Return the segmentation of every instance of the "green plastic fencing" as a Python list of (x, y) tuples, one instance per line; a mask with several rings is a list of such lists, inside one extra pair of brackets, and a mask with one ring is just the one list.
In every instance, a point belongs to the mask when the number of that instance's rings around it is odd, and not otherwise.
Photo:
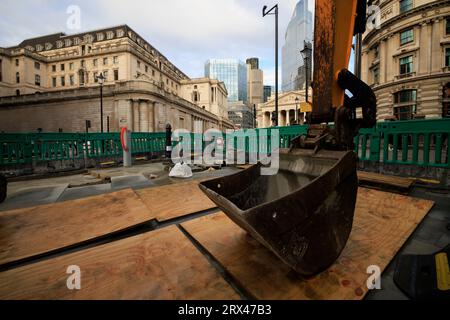
[[(355, 150), (360, 160), (385, 163), (387, 164), (416, 165), (428, 167), (450, 168), (450, 150), (449, 146), (450, 126), (450, 119), (381, 122), (371, 129), (361, 129), (355, 140)], [(119, 133), (44, 133), (12, 134), (0, 134), (0, 165), (19, 165), (42, 161), (87, 159), (118, 158), (122, 156), (122, 148)], [(293, 138), (307, 133), (308, 125), (244, 130), (234, 132), (232, 136), (224, 135), (224, 157), (228, 146), (245, 151), (250, 154), (263, 151), (261, 143), (265, 143), (268, 154), (271, 149), (270, 138), (273, 130), (278, 130), (280, 148), (287, 148)], [(132, 133), (132, 152), (134, 156), (152, 154), (163, 154), (165, 150), (165, 131), (156, 133)], [(202, 151), (210, 142), (204, 141), (202, 134), (185, 133), (183, 139), (191, 138), (191, 150), (194, 155)], [(175, 139), (172, 146), (176, 146), (182, 139)], [(232, 138), (233, 142), (228, 141)]]
[[(35, 134), (0, 134), (0, 165), (11, 165), (30, 164), (36, 162), (64, 160), (114, 158), (116, 159), (122, 156), (123, 151), (121, 145), (119, 133), (37, 133)], [(159, 154), (165, 151), (165, 133), (132, 133), (132, 151), (133, 155), (147, 154), (152, 153)]]
[(449, 146), (450, 128), (450, 119), (428, 119), (424, 120), (398, 121), (378, 123), (373, 129), (362, 129), (359, 134), (355, 139), (356, 150), (355, 151), (361, 160), (380, 162), (388, 164), (413, 165), (442, 168), (450, 168), (450, 150)]

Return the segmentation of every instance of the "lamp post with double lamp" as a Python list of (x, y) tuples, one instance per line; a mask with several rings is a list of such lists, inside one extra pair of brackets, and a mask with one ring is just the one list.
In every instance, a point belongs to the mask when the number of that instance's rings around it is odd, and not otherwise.
[(311, 57), (312, 50), (312, 46), (310, 42), (304, 41), (304, 47), (301, 51), (301, 55), (302, 55), (304, 61), (305, 77), (305, 97), (306, 103), (308, 103), (309, 93), (309, 65)]
[(103, 133), (104, 132), (103, 127), (103, 86), (105, 79), (103, 73), (100, 73), (100, 75), (96, 77), (100, 85), (100, 123), (101, 133)]
[(298, 97), (296, 97), (295, 102), (295, 123), (296, 125), (299, 124), (298, 121), (298, 107), (299, 101), (300, 101)]
[(275, 15), (275, 107), (274, 122), (275, 126), (278, 126), (278, 4), (277, 4), (270, 9), (271, 10), (267, 10), (267, 6), (263, 6), (263, 17), (267, 16), (268, 15)]

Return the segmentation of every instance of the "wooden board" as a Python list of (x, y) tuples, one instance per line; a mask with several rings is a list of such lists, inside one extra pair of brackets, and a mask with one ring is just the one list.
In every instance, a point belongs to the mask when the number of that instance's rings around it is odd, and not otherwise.
[(368, 172), (358, 171), (358, 178), (360, 182), (360, 185), (367, 186), (371, 186), (383, 188), (394, 189), (405, 193), (409, 191), (415, 180), (416, 179), (387, 175)]
[(136, 192), (149, 209), (150, 214), (159, 221), (166, 221), (171, 219), (216, 207), (216, 206), (200, 189), (198, 185), (201, 181), (190, 181), (188, 182), (180, 183), (146, 189), (138, 190)]
[(347, 245), (337, 262), (325, 272), (309, 279), (302, 279), (272, 253), (247, 234), (222, 213), (199, 218), (181, 225), (198, 241), (250, 292), (258, 299), (362, 299), (367, 292), (366, 282), (369, 276), (366, 271), (369, 266), (376, 265), (383, 271), (394, 256), (432, 207), (434, 202), (364, 188), (360, 188), (358, 198), (353, 230)]
[(92, 239), (113, 232), (125, 229), (137, 224), (150, 220), (151, 218), (145, 205), (131, 189), (87, 198), (9, 211), (0, 213), (0, 265), (61, 248)]
[[(67, 255), (14, 269), (0, 273), (0, 299), (185, 299), (239, 299), (239, 297), (205, 258), (180, 231), (176, 226), (166, 228)], [(70, 275), (66, 273), (68, 266), (77, 265), (81, 272), (81, 290), (68, 290), (66, 283)]]

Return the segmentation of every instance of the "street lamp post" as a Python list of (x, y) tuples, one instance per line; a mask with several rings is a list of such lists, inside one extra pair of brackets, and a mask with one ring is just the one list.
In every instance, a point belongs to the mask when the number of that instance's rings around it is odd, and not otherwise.
[(271, 9), (267, 11), (267, 6), (263, 6), (263, 18), (267, 15), (275, 15), (275, 116), (274, 118), (275, 126), (278, 126), (278, 4), (274, 5)]
[(104, 131), (103, 126), (103, 86), (105, 78), (102, 72), (100, 75), (96, 77), (100, 85), (100, 123), (101, 133), (105, 132)]
[(297, 96), (295, 100), (295, 105), (296, 109), (295, 110), (295, 124), (298, 124), (298, 107), (299, 99)]
[(304, 41), (304, 47), (301, 51), (302, 56), (304, 61), (305, 73), (305, 98), (307, 104), (309, 101), (309, 64), (311, 56), (312, 48), (312, 46), (310, 42)]

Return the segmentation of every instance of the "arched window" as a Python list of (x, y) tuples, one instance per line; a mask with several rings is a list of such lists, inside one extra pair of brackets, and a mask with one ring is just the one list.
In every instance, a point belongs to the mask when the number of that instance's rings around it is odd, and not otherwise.
[(200, 100), (200, 93), (198, 91), (194, 91), (193, 94), (193, 102), (199, 102)]
[(16, 72), (16, 83), (20, 83), (20, 73), (18, 72)]
[(16, 95), (19, 96), (20, 96), (20, 90), (17, 89), (16, 91)]

